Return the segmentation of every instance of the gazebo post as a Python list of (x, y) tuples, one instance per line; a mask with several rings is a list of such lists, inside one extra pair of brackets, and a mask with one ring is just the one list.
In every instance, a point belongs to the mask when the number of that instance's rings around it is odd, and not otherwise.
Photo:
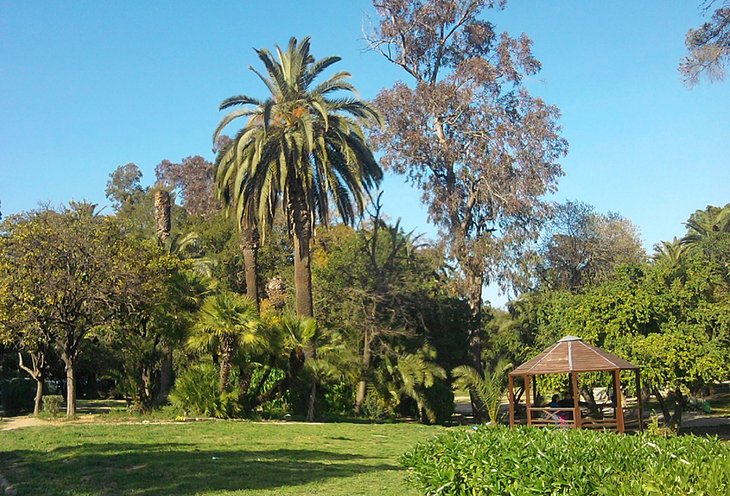
[(530, 426), (532, 425), (531, 412), (531, 400), (530, 395), (531, 377), (529, 374), (524, 376), (525, 384), (525, 397), (526, 405), (527, 425)]
[(616, 398), (615, 413), (617, 424), (618, 432), (623, 433), (625, 432), (624, 423), (624, 419), (622, 401), (622, 396), (620, 378), (620, 369), (616, 369), (614, 372), (614, 390)]
[(637, 416), (639, 424), (638, 423), (639, 432), (643, 432), (643, 413), (641, 388), (640, 373), (640, 369), (636, 368), (635, 371), (636, 385), (637, 405), (638, 411)]
[(514, 386), (514, 376), (510, 375), (508, 377), (508, 388), (509, 410), (509, 417), (510, 427), (514, 427), (515, 419), (515, 406), (514, 401), (515, 403)]
[(574, 428), (580, 428), (582, 423), (581, 414), (579, 403), (579, 392), (578, 387), (577, 372), (571, 372), (571, 379), (573, 392), (574, 410)]

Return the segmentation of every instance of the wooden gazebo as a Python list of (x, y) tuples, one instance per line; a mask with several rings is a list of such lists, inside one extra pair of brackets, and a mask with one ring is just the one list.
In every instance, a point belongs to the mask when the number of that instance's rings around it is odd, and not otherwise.
[[(526, 424), (530, 426), (560, 426), (574, 428), (585, 428), (615, 430), (622, 433), (634, 427), (634, 421), (626, 422), (621, 390), (620, 372), (624, 370), (634, 370), (635, 374), (637, 397), (636, 426), (640, 432), (643, 428), (640, 379), (639, 367), (622, 358), (590, 345), (575, 336), (567, 336), (532, 359), (511, 371), (508, 376), (510, 419), (510, 426), (515, 426), (515, 390), (514, 383), (515, 377), (522, 377), (524, 381), (524, 391), (526, 418)], [(578, 388), (578, 374), (584, 372), (607, 372), (612, 373), (615, 400), (612, 404), (613, 416), (608, 418), (593, 418), (583, 415), (580, 406), (580, 392)], [(559, 408), (541, 406), (531, 404), (531, 388), (534, 375), (569, 373), (572, 396), (572, 405)]]

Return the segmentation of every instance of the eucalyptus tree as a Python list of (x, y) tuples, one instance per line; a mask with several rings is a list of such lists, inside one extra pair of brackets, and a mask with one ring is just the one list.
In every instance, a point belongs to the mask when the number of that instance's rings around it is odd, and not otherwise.
[(401, 81), (377, 94), (376, 104), (385, 117), (385, 126), (373, 132), (373, 141), (382, 152), (384, 166), (405, 176), (422, 191), (431, 220), (438, 226), (461, 270), (464, 290), (474, 317), (471, 351), (474, 365), (480, 369), (482, 288), (487, 282), (498, 282), (505, 288), (521, 273), (520, 268), (550, 209), (543, 196), (555, 190), (562, 171), (558, 161), (567, 152), (567, 143), (560, 135), (559, 110), (529, 93), (524, 80), (539, 73), (540, 63), (532, 54), (531, 41), (525, 34), (515, 39), (506, 33), (499, 34), (493, 24), (484, 19), (484, 10), (503, 7), (506, 2), (490, 0), (373, 0), (379, 19), (369, 36), (370, 47), (403, 70), (411, 84)]
[(304, 317), (313, 317), (310, 254), (311, 242), (316, 221), (327, 224), (331, 207), (335, 209), (344, 222), (351, 223), (364, 208), (368, 191), (382, 179), (382, 172), (366, 142), (361, 126), (380, 123), (379, 115), (370, 104), (355, 97), (348, 73), (340, 72), (317, 84), (316, 79), (341, 58), (332, 56), (317, 60), (310, 54), (310, 40), (307, 36), (299, 42), (292, 37), (286, 50), (276, 47), (277, 58), (266, 49), (255, 50), (265, 69), (265, 73), (250, 68), (262, 80), (270, 94), (264, 100), (244, 95), (234, 96), (222, 102), (220, 110), (235, 108), (223, 118), (213, 136), (217, 143), (224, 129), (235, 120), (245, 118), (245, 124), (219, 153), (216, 159), (215, 181), (218, 194), (233, 211), (242, 230), (252, 232), (255, 227), (261, 227), (264, 234), (277, 209), (283, 209), (294, 244), (294, 259), (297, 314)]

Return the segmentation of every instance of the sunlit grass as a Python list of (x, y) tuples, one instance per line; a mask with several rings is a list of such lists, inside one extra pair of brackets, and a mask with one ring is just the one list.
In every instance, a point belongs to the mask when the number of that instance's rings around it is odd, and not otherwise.
[(199, 494), (204, 495), (244, 494), (259, 495), (326, 495), (417, 494), (403, 483), (404, 473), (397, 461), (400, 454), (418, 441), (425, 440), (445, 429), (412, 424), (391, 424), (383, 425), (339, 423), (311, 424), (262, 422), (211, 421), (194, 423), (134, 424), (75, 424), (55, 425), (0, 432), (0, 472), (14, 484), (20, 494), (127, 495)]

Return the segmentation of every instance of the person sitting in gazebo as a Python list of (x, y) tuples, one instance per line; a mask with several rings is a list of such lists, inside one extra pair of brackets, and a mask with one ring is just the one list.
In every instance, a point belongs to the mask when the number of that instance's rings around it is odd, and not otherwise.
[[(558, 404), (560, 408), (573, 408), (574, 404), (572, 393), (568, 390), (565, 394), (564, 399), (560, 400)], [(562, 411), (558, 413), (566, 420), (573, 420), (573, 411)]]

